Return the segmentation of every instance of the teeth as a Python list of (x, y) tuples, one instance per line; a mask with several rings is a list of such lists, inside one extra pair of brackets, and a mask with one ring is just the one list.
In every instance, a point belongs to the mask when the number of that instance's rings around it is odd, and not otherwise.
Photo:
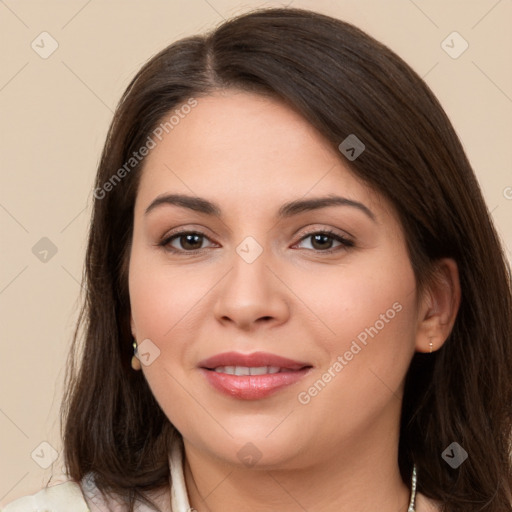
[(232, 366), (222, 366), (214, 369), (214, 371), (218, 373), (222, 373), (239, 376), (256, 375), (273, 374), (277, 373), (281, 371), (287, 371), (287, 370), (272, 366), (256, 367)]
[(237, 366), (233, 368), (235, 369), (234, 374), (238, 376), (246, 375), (250, 375), (250, 368), (246, 367)]

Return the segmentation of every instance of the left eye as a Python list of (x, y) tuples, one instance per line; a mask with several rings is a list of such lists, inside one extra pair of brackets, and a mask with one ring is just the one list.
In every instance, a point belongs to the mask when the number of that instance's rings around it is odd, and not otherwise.
[[(352, 241), (340, 235), (330, 231), (322, 231), (308, 234), (301, 239), (301, 242), (310, 238), (312, 239), (311, 245), (313, 245), (312, 249), (321, 252), (331, 252), (338, 249), (332, 247), (333, 240), (339, 242), (340, 245), (344, 247), (351, 247), (354, 245)], [(325, 246), (327, 243), (328, 247)]]

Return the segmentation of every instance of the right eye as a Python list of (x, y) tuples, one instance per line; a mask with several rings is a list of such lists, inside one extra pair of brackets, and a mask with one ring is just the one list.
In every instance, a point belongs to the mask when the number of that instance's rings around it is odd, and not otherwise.
[[(182, 231), (176, 232), (165, 238), (158, 244), (171, 252), (178, 253), (195, 253), (202, 250), (201, 246), (204, 239), (210, 240), (205, 234), (197, 231), (186, 231)], [(181, 247), (176, 247), (172, 242), (176, 242)]]

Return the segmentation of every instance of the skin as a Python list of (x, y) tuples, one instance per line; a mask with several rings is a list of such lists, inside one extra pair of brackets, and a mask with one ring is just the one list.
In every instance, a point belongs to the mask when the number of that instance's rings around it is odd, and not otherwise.
[[(456, 263), (442, 259), (438, 269), (440, 280), (419, 298), (401, 224), (391, 204), (353, 175), (342, 155), (328, 144), (300, 115), (273, 99), (230, 89), (197, 99), (199, 104), (152, 149), (146, 160), (136, 200), (129, 277), (132, 332), (138, 343), (149, 338), (161, 354), (141, 369), (164, 412), (183, 436), (185, 449), (184, 473), (191, 505), (198, 511), (263, 511), (354, 512), (374, 510), (377, 502), (381, 512), (407, 511), (410, 488), (401, 480), (397, 461), (400, 411), (404, 378), (415, 351), (429, 352), (429, 341), (437, 351), (450, 333), (461, 298)], [(198, 361), (225, 351), (267, 352), (310, 363), (314, 368), (304, 379), (262, 400), (241, 400), (224, 395), (212, 388), (197, 368)], [(298, 394), (308, 390), (351, 346), (352, 341), (398, 302), (402, 309), (350, 360), (308, 404), (299, 403)], [(285, 202), (334, 194), (360, 202), (373, 212), (375, 221), (356, 207), (336, 206), (310, 211), (282, 220), (276, 218), (277, 209)], [(158, 206), (146, 215), (144, 210), (163, 192), (201, 196), (220, 205), (222, 218), (170, 205)], [(264, 251), (250, 264), (235, 250), (250, 235)], [(236, 454), (250, 441), (262, 456), (252, 468), (244, 464)], [(196, 240), (177, 237), (165, 247), (157, 245), (176, 228), (205, 233)], [(329, 229), (352, 240), (355, 246), (347, 248), (333, 238), (317, 241), (310, 235)], [(418, 496), (417, 511), (435, 510), (423, 496)]]

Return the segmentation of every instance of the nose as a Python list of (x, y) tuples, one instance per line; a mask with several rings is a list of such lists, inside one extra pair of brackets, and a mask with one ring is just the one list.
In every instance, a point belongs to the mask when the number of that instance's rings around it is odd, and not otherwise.
[(288, 289), (280, 278), (279, 273), (270, 266), (264, 250), (258, 258), (250, 263), (235, 253), (231, 269), (217, 288), (217, 296), (214, 308), (214, 314), (218, 321), (224, 324), (230, 324), (246, 331), (254, 330), (260, 325), (274, 326), (285, 322), (289, 315), (289, 303), (287, 295)]

